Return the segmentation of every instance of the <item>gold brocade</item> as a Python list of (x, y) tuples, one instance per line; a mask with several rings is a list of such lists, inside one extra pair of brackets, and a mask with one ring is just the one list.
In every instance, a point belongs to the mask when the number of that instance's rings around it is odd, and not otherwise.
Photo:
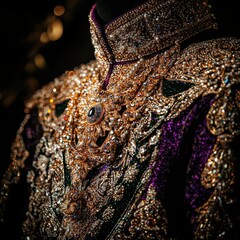
[[(155, 186), (149, 184), (152, 171), (158, 158), (159, 145), (162, 135), (162, 125), (178, 116), (200, 98), (211, 94), (215, 96), (214, 101), (206, 118), (208, 130), (216, 137), (216, 144), (202, 173), (201, 182), (205, 189), (214, 189), (207, 202), (196, 210), (196, 218), (194, 223), (196, 227), (195, 238), (207, 239), (213, 236), (213, 223), (219, 219), (224, 219), (219, 229), (231, 229), (231, 223), (219, 204), (219, 195), (226, 204), (231, 204), (234, 200), (230, 194), (235, 183), (234, 172), (234, 160), (229, 143), (240, 133), (239, 119), (240, 99), (239, 90), (232, 90), (233, 86), (239, 85), (240, 69), (239, 40), (234, 38), (225, 38), (192, 44), (182, 51), (181, 43), (204, 30), (216, 28), (215, 20), (206, 1), (178, 1), (172, 0), (164, 1), (150, 0), (113, 21), (103, 29), (99, 26), (93, 9), (90, 14), (91, 33), (97, 59), (67, 72), (37, 92), (26, 105), (26, 117), (19, 130), (13, 149), (13, 164), (5, 175), (1, 191), (0, 203), (4, 204), (7, 200), (11, 184), (17, 183), (29, 153), (25, 148), (23, 139), (21, 135), (33, 109), (37, 107), (39, 121), (43, 129), (43, 135), (36, 147), (32, 167), (27, 174), (27, 180), (31, 190), (28, 208), (23, 226), (23, 233), (30, 239), (51, 239), (97, 239), (108, 225), (112, 227), (104, 239), (140, 239), (168, 239), (168, 215), (162, 200), (164, 196), (159, 197)], [(163, 81), (188, 84), (188, 88), (167, 96), (163, 88)], [(66, 100), (68, 104), (61, 114), (56, 114), (57, 106), (63, 104)], [(217, 208), (216, 216), (211, 218), (212, 211)], [(220, 238), (223, 231), (217, 233)]]

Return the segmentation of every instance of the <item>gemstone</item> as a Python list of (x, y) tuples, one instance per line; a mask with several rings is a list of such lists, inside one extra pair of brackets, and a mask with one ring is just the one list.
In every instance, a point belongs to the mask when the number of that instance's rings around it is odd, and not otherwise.
[(93, 124), (98, 123), (102, 118), (104, 111), (104, 110), (101, 104), (98, 104), (94, 106), (89, 109), (87, 116), (87, 121), (88, 123)]
[(230, 80), (228, 76), (224, 79), (226, 80), (224, 81), (226, 85), (229, 85), (230, 84)]
[(95, 112), (95, 108), (93, 107), (89, 110), (88, 115), (88, 117), (94, 116)]
[(162, 26), (158, 25), (156, 27), (156, 32), (159, 33), (161, 32), (161, 27)]

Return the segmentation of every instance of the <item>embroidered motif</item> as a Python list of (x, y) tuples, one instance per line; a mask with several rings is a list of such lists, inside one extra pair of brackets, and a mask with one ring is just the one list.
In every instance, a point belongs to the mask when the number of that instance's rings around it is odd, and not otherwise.
[(146, 199), (141, 200), (133, 214), (133, 218), (131, 221), (130, 226), (128, 230), (132, 238), (147, 239), (161, 239), (167, 236), (167, 224), (166, 213), (160, 201), (156, 199), (156, 192), (153, 186), (150, 186), (147, 193)]
[[(238, 69), (240, 68), (240, 54), (236, 51), (239, 50), (239, 45), (235, 45), (231, 53), (227, 52), (224, 54), (228, 55), (228, 62), (223, 61), (224, 57), (217, 59), (216, 57), (216, 66), (221, 66), (222, 72), (219, 77), (223, 77), (221, 85), (215, 90), (219, 91), (219, 96), (213, 104), (207, 116), (208, 123), (208, 127), (212, 134), (217, 136), (217, 140), (212, 153), (203, 171), (201, 178), (202, 185), (206, 188), (213, 189), (213, 193), (205, 204), (197, 209), (199, 215), (197, 219), (198, 225), (195, 233), (196, 239), (211, 239), (209, 238), (225, 239), (233, 225), (226, 209), (229, 205), (233, 204), (235, 200), (233, 192), (235, 183), (235, 157), (232, 149), (231, 144), (235, 137), (240, 134), (240, 118), (238, 101), (235, 101), (240, 91), (233, 90), (233, 85), (239, 85), (240, 73)], [(219, 226), (217, 232), (215, 226)], [(220, 48), (224, 50), (224, 45)]]
[[(231, 90), (234, 85), (238, 84), (239, 74), (239, 39), (221, 39), (192, 45), (181, 52), (180, 47), (182, 41), (207, 28), (216, 28), (214, 18), (209, 12), (209, 6), (200, 1), (159, 1), (151, 0), (116, 20), (105, 29), (107, 41), (102, 36), (102, 32), (94, 17), (94, 7), (90, 15), (91, 31), (96, 51), (96, 60), (66, 73), (36, 93), (27, 104), (26, 111), (27, 115), (19, 131), (13, 151), (13, 161), (12, 170), (5, 176), (1, 193), (1, 204), (7, 200), (10, 184), (15, 183), (19, 180), (20, 172), (25, 166), (25, 162), (29, 155), (21, 135), (30, 116), (31, 109), (38, 107), (39, 119), (44, 132), (36, 148), (31, 170), (28, 171), (27, 179), (31, 190), (28, 209), (23, 227), (25, 237), (35, 238), (86, 239), (133, 239), (137, 237), (144, 239), (165, 238), (168, 233), (167, 215), (155, 188), (148, 185), (154, 165), (157, 159), (163, 124), (179, 115), (199, 98), (209, 94), (215, 94), (216, 99), (207, 117), (209, 131), (217, 137), (217, 143), (202, 174), (203, 187), (216, 189), (210, 199), (197, 210), (196, 228), (195, 237), (200, 238), (213, 235), (211, 227), (220, 216), (224, 219), (220, 229), (231, 227), (227, 214), (216, 212), (215, 220), (209, 217), (215, 207), (219, 209), (218, 192), (227, 204), (233, 201), (231, 194), (231, 188), (235, 180), (232, 174), (233, 158), (228, 146), (233, 137), (239, 134), (239, 117), (237, 113), (240, 108), (240, 94)], [(177, 94), (167, 94), (163, 81), (167, 81), (172, 86), (177, 84), (185, 87), (177, 90)], [(227, 174), (233, 177), (227, 179)], [(123, 62), (130, 59), (132, 62)]]
[(147, 192), (146, 197), (138, 202), (136, 201), (131, 207), (131, 209), (126, 216), (125, 221), (121, 224), (123, 227), (119, 229), (110, 237), (108, 239), (139, 239), (167, 239), (167, 222), (166, 213), (160, 201), (156, 199), (156, 192), (153, 186), (150, 186)]

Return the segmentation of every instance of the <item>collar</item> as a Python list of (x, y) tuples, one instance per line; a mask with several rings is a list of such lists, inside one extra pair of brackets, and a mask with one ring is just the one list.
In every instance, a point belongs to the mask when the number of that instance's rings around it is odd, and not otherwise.
[(181, 43), (201, 32), (207, 29), (216, 29), (217, 26), (214, 15), (210, 12), (210, 7), (206, 0), (150, 0), (145, 3), (127, 12), (114, 20), (105, 26), (102, 26), (99, 21), (96, 11), (96, 3), (92, 8), (89, 15), (90, 27), (90, 31), (92, 36), (92, 40), (95, 50), (95, 56), (98, 60), (111, 63), (122, 63), (131, 61), (135, 61), (158, 52), (171, 46), (177, 42)]

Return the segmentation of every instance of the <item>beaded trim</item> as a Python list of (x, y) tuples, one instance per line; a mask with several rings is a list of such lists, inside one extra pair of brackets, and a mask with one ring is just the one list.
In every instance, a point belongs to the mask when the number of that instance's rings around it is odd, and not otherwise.
[(89, 17), (93, 42), (96, 50), (95, 52), (96, 58), (106, 61), (111, 61), (122, 62), (135, 60), (162, 50), (172, 45), (177, 41), (182, 42), (199, 33), (206, 29), (213, 29), (218, 28), (214, 17), (210, 12), (210, 7), (206, 1), (199, 0), (183, 1), (171, 0), (165, 1), (155, 0), (151, 0), (146, 3), (135, 8), (111, 22), (103, 29), (97, 20), (97, 17), (95, 12), (96, 4), (92, 9)]

